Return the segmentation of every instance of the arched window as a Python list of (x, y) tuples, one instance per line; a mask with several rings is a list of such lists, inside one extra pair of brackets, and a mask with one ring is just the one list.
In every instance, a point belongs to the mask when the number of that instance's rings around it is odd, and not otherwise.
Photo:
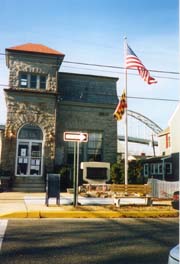
[(39, 126), (32, 124), (26, 124), (28, 125), (24, 125), (21, 129), (19, 133), (19, 134), (18, 138), (20, 139), (39, 140), (43, 140), (43, 135), (42, 131), (39, 127)]

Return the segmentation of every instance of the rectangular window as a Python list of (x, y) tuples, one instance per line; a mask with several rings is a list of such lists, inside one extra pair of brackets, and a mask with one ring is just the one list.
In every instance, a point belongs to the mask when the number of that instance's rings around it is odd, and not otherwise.
[[(102, 161), (103, 157), (102, 156), (102, 133), (98, 132), (93, 132), (89, 133), (88, 132), (89, 138), (87, 143), (80, 143), (80, 147), (79, 151), (80, 153), (79, 160), (82, 161)], [(74, 158), (74, 142), (66, 142), (67, 150), (67, 163), (69, 164), (73, 164)]]
[(149, 164), (144, 164), (144, 176), (147, 177), (149, 176)]
[(20, 87), (25, 88), (29, 87), (28, 86), (28, 75), (26, 74), (21, 74), (20, 77)]
[(170, 135), (168, 134), (166, 134), (166, 148), (169, 148), (170, 146)]
[(46, 89), (46, 76), (40, 76), (40, 89)]
[(96, 132), (92, 133), (89, 133), (88, 149), (87, 153), (88, 161), (101, 161), (102, 159), (102, 133)]
[(46, 89), (46, 81), (47, 79), (45, 75), (36, 74), (26, 73), (20, 73), (20, 87), (22, 88), (39, 89)]
[(30, 88), (37, 88), (37, 75), (32, 75), (31, 73), (30, 78)]
[(154, 164), (151, 164), (150, 167), (151, 175), (155, 174), (155, 168)]
[(165, 163), (165, 168), (166, 174), (172, 174), (172, 164), (170, 163)]
[(158, 164), (156, 163), (154, 164), (155, 168), (155, 173), (157, 176), (158, 172)]
[(158, 174), (162, 174), (163, 172), (163, 167), (162, 163), (158, 163)]
[(153, 163), (149, 166), (151, 166), (151, 175), (155, 175), (162, 174), (162, 172), (163, 168), (161, 163)]

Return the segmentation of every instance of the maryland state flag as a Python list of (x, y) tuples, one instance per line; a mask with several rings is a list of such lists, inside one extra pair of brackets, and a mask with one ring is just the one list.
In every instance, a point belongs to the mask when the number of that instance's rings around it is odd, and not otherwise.
[(119, 101), (119, 102), (113, 115), (116, 120), (121, 120), (123, 115), (125, 111), (125, 107), (126, 109), (127, 107), (126, 95), (125, 90), (124, 90)]

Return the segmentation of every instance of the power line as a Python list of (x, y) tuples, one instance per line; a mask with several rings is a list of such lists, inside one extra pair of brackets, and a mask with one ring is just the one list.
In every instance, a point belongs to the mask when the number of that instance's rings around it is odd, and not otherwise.
[[(154, 77), (161, 79), (177, 80), (178, 80), (180, 79), (175, 77), (171, 77), (161, 76), (155, 75)], [(69, 68), (83, 70), (88, 70), (92, 71), (93, 69), (88, 68), (84, 68), (69, 66), (61, 66), (64, 68)], [(111, 71), (105, 70), (96, 69), (95, 71), (104, 72), (118, 74), (124, 74), (124, 72)], [(139, 74), (135, 73), (128, 73), (128, 75), (139, 76)]]
[(159, 101), (164, 101), (168, 102), (166, 101), (171, 102), (180, 102), (180, 100), (176, 99), (172, 99), (162, 98), (157, 98), (143, 97), (128, 96), (127, 97), (127, 98), (134, 99), (146, 100)]
[[(97, 67), (110, 68), (119, 69), (123, 69), (124, 71), (125, 67), (124, 67), (109, 65), (98, 64), (84, 63), (79, 62), (67, 61), (63, 61), (64, 63), (68, 63), (81, 65), (92, 66)], [(166, 71), (156, 70), (151, 70), (151, 69), (148, 71), (160, 73), (176, 74), (180, 74), (179, 72)], [(130, 69), (133, 70), (137, 70), (135, 69)]]
[[(99, 64), (83, 62), (73, 61), (67, 61), (65, 60), (61, 62), (63, 63), (79, 65), (88, 66), (97, 67), (106, 68), (119, 69), (124, 70), (125, 68), (126, 67), (111, 65)], [(178, 75), (180, 74), (179, 72), (171, 71), (159, 70), (149, 69), (149, 71), (158, 73), (169, 74), (173, 74)], [(33, 57), (37, 58), (37, 55), (32, 54), (28, 56), (27, 54), (21, 54), (21, 57), (31, 58)], [(52, 59), (52, 56), (48, 55), (39, 55), (38, 58), (47, 58)], [(0, 53), (0, 55), (5, 56), (11, 56), (4, 53)], [(49, 63), (45, 63), (40, 61), (38, 63), (48, 64)], [(52, 64), (52, 66), (57, 66), (57, 64)], [(129, 69), (133, 71), (137, 69)], [(13, 54), (14, 57), (17, 54)]]

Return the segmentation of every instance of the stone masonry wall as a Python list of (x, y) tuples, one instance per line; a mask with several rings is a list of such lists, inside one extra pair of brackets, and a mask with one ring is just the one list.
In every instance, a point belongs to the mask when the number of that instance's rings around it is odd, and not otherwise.
[[(41, 54), (40, 58), (37, 56), (31, 57), (33, 56), (28, 56), (27, 54), (13, 55), (10, 52), (9, 59), (9, 71), (10, 69), (9, 76), (9, 84), (10, 88), (15, 89), (19, 89), (19, 72), (28, 73), (35, 73), (47, 75), (47, 85), (46, 90), (48, 91), (52, 91), (56, 92), (57, 87), (56, 82), (56, 74), (57, 70), (56, 59), (50, 58), (47, 59), (46, 56), (44, 59), (42, 55)], [(23, 88), (26, 89), (27, 91), (27, 88)]]
[[(6, 102), (7, 106), (7, 119), (3, 144), (2, 163), (3, 170), (7, 170), (14, 174), (15, 165), (16, 149), (17, 139), (18, 133), (21, 127), (26, 124), (33, 124), (37, 125), (42, 129), (44, 138), (44, 165), (46, 171), (52, 171), (54, 165), (55, 153), (55, 133), (56, 119), (55, 115), (57, 84), (57, 73), (60, 61), (57, 60), (57, 57), (37, 54), (32, 54), (20, 52), (8, 52), (7, 58), (9, 71), (9, 83), (10, 89), (5, 89)], [(30, 73), (43, 74), (47, 76), (47, 81), (46, 90), (23, 88), (19, 87), (19, 72), (26, 73)]]
[(8, 112), (5, 132), (5, 137), (3, 151), (2, 163), (3, 169), (13, 172), (15, 167), (16, 147), (17, 137), (19, 129), (24, 125), (29, 123), (39, 125), (43, 132), (45, 145), (44, 146), (44, 162), (47, 170), (51, 171), (54, 165), (55, 151), (55, 100), (55, 95), (48, 96), (44, 95), (38, 96), (38, 98), (36, 94), (21, 94), (14, 92), (10, 91), (6, 91), (6, 99)]

